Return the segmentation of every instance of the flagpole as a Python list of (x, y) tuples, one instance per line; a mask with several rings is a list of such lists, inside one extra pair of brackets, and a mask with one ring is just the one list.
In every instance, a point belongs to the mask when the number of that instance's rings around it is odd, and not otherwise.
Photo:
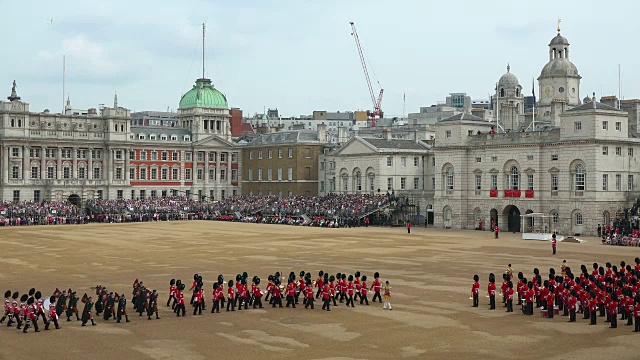
[(404, 92), (403, 95), (403, 110), (402, 117), (404, 121), (405, 118), (405, 114), (406, 98), (406, 92)]
[(496, 101), (496, 125), (495, 132), (497, 133), (499, 130), (499, 99), (498, 94), (499, 96), (498, 89), (498, 83), (496, 83), (496, 97), (495, 95)]
[(533, 101), (533, 109), (532, 130), (535, 131), (535, 108), (536, 104), (535, 91), (535, 82), (532, 80), (533, 85), (532, 83)]

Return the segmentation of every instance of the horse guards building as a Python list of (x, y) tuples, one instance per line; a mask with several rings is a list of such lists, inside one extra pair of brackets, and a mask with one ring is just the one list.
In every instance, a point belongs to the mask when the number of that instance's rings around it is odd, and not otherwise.
[[(521, 214), (536, 213), (547, 215), (552, 228), (562, 234), (595, 234), (597, 225), (609, 223), (638, 198), (640, 142), (638, 135), (640, 100), (619, 101), (612, 97), (580, 97), (580, 76), (569, 56), (569, 41), (558, 32), (549, 44), (548, 61), (538, 77), (539, 98), (534, 113), (525, 113), (522, 87), (509, 66), (496, 85), (491, 122), (466, 112), (439, 121), (427, 130), (408, 127), (403, 131), (388, 128), (355, 134), (337, 143), (327, 140), (325, 124), (318, 124), (316, 129), (298, 130), (305, 133), (279, 136), (258, 133), (249, 141), (232, 137), (230, 121), (231, 113), (225, 96), (206, 78), (197, 79), (194, 87), (182, 96), (176, 116), (164, 119), (157, 112), (133, 113), (118, 105), (117, 95), (112, 106), (75, 113), (68, 101), (64, 114), (30, 111), (29, 105), (18, 96), (15, 81), (8, 101), (0, 101), (0, 167), (2, 199), (12, 201), (69, 200), (79, 205), (85, 200), (98, 198), (127, 199), (181, 195), (210, 200), (241, 194), (255, 194), (324, 195), (331, 193), (391, 193), (408, 198), (417, 213), (423, 215), (426, 223), (442, 228), (475, 229), (481, 221), (485, 230), (492, 223), (512, 232), (522, 231)], [(529, 220), (524, 227), (536, 227), (535, 220)], [(265, 165), (262, 169), (262, 145), (265, 153)]]

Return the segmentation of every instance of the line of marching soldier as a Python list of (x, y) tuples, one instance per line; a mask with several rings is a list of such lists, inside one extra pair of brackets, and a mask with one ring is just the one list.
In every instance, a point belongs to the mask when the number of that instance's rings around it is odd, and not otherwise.
[[(539, 308), (543, 317), (552, 318), (556, 315), (569, 316), (569, 322), (576, 322), (576, 314), (583, 314), (583, 320), (589, 320), (589, 325), (597, 325), (597, 317), (603, 317), (610, 328), (617, 328), (619, 318), (626, 321), (626, 326), (634, 326), (634, 332), (640, 332), (640, 258), (636, 257), (634, 268), (621, 260), (619, 268), (608, 261), (604, 267), (594, 262), (590, 273), (586, 265), (581, 265), (579, 273), (575, 274), (565, 261), (563, 261), (561, 275), (557, 275), (554, 268), (549, 269), (548, 278), (543, 281), (539, 269), (534, 268), (532, 280), (525, 278), (522, 272), (517, 273), (518, 281), (514, 292), (513, 271), (510, 263), (503, 277), (501, 289), (503, 304), (507, 312), (513, 312), (514, 294), (517, 295), (517, 305), (522, 305), (522, 312), (526, 315), (533, 315), (535, 308)], [(487, 288), (490, 310), (495, 310), (496, 283), (493, 272), (489, 277)], [(478, 275), (475, 275), (472, 290), (473, 306), (477, 308), (480, 284)]]

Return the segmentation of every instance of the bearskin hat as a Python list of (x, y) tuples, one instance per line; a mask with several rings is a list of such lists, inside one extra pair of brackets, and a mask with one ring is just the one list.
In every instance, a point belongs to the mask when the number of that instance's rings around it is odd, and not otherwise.
[(347, 276), (346, 274), (342, 274), (342, 279), (343, 281), (346, 280)]
[(256, 279), (258, 279), (258, 276), (256, 275), (254, 275), (253, 279), (252, 277), (252, 282), (255, 282)]
[(489, 281), (490, 283), (494, 283), (495, 281), (495, 275), (492, 273), (490, 273), (489, 276)]
[(300, 271), (299, 276), (299, 277), (303, 277), (305, 273), (305, 271)]
[(51, 296), (49, 299), (50, 303), (54, 304), (56, 302), (56, 298), (55, 296)]
[(309, 278), (308, 280), (307, 278), (306, 283), (307, 286), (312, 284), (311, 280)]
[(213, 288), (214, 290), (218, 289), (219, 285), (218, 282), (214, 282), (213, 284)]
[(338, 279), (341, 279), (341, 274), (339, 271), (336, 275), (337, 280)]
[(247, 283), (246, 277), (245, 279), (244, 276), (241, 280), (241, 284), (244, 285), (248, 284)]
[(358, 271), (355, 272), (355, 277), (358, 278), (361, 276), (361, 273)]
[(179, 288), (180, 291), (183, 291), (185, 288), (186, 287), (185, 284), (181, 284)]
[(509, 289), (510, 288), (513, 288), (513, 283), (512, 281), (508, 281), (507, 285)]
[(277, 272), (274, 274), (276, 278), (280, 278), (281, 275), (280, 272)]
[(362, 277), (362, 281), (365, 282), (367, 281), (367, 276), (365, 275), (363, 276)]
[(36, 300), (32, 297), (29, 297), (27, 301), (27, 304), (32, 305), (35, 301)]
[(318, 276), (321, 277), (324, 275), (324, 271), (322, 270), (320, 270)]
[(518, 272), (518, 275), (517, 276), (519, 280), (521, 280), (525, 277), (524, 276), (522, 272)]
[(374, 278), (379, 278), (379, 276), (380, 276), (378, 272), (375, 272), (374, 274)]
[(243, 278), (247, 278), (248, 277), (248, 273), (247, 272), (243, 272), (242, 275)]
[(529, 289), (532, 289), (533, 288), (533, 284), (530, 280), (527, 285)]
[(536, 277), (536, 281), (537, 285), (541, 285), (542, 283), (541, 279), (538, 275), (538, 277)]
[(176, 282), (176, 286), (179, 287), (183, 284), (182, 283), (180, 279), (179, 278)]
[(352, 282), (354, 278), (353, 275), (349, 275), (348, 280), (350, 282)]
[(171, 279), (170, 282), (170, 286), (176, 285), (175, 284), (176, 280), (175, 279)]
[(555, 275), (555, 269), (554, 268), (550, 268), (549, 271), (549, 273)]
[(331, 281), (329, 282), (334, 282), (335, 280), (335, 278), (332, 274), (329, 279)]
[(197, 281), (202, 282), (203, 279), (202, 276), (198, 276), (198, 277)]
[(258, 277), (256, 277), (254, 281), (256, 285), (259, 285), (260, 283), (260, 278)]
[(11, 291), (9, 290), (7, 290), (4, 295), (6, 295), (3, 297), (7, 298), (10, 298), (11, 296)]
[(534, 268), (533, 272), (535, 275), (539, 275), (539, 269), (538, 268)]
[(22, 302), (28, 301), (26, 300), (30, 297), (26, 294), (23, 294), (20, 299), (21, 303)]
[(600, 275), (604, 275), (605, 273), (605, 271), (603, 267), (599, 267), (598, 272)]
[(195, 273), (193, 277), (195, 281), (196, 280), (197, 280), (199, 275), (197, 273), (196, 274)]
[(640, 257), (636, 257), (634, 260), (636, 264), (640, 264)]
[(290, 284), (294, 281), (290, 276), (287, 282), (289, 284)]
[(221, 274), (218, 275), (218, 280), (223, 280), (223, 275)]
[(194, 289), (194, 292), (199, 292), (201, 288), (200, 286), (196, 286)]
[(477, 281), (475, 282), (479, 281), (479, 277), (476, 273), (476, 275), (474, 275), (473, 279), (475, 280), (473, 281)]
[[(274, 280), (274, 284), (277, 285), (281, 284), (280, 283), (280, 279), (279, 278), (275, 278)], [(309, 280), (310, 282), (310, 279)]]
[(549, 282), (550, 281), (546, 280), (544, 282), (544, 287), (547, 288), (549, 287)]
[(40, 291), (36, 291), (34, 295), (36, 299), (40, 300), (39, 299), (43, 296), (42, 295)]
[(323, 279), (325, 282), (328, 280), (329, 276), (329, 274), (327, 273), (325, 273)]
[(228, 287), (233, 287), (234, 282), (233, 280), (229, 280), (228, 283)]
[(609, 262), (607, 262), (606, 265), (607, 268), (611, 268), (612, 264)]

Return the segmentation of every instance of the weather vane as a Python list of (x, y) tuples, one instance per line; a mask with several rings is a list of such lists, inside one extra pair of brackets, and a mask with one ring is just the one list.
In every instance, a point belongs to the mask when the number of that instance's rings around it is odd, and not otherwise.
[(558, 21), (558, 25), (557, 29), (559, 35), (561, 30), (560, 26), (561, 22), (561, 18), (558, 18), (557, 23)]

